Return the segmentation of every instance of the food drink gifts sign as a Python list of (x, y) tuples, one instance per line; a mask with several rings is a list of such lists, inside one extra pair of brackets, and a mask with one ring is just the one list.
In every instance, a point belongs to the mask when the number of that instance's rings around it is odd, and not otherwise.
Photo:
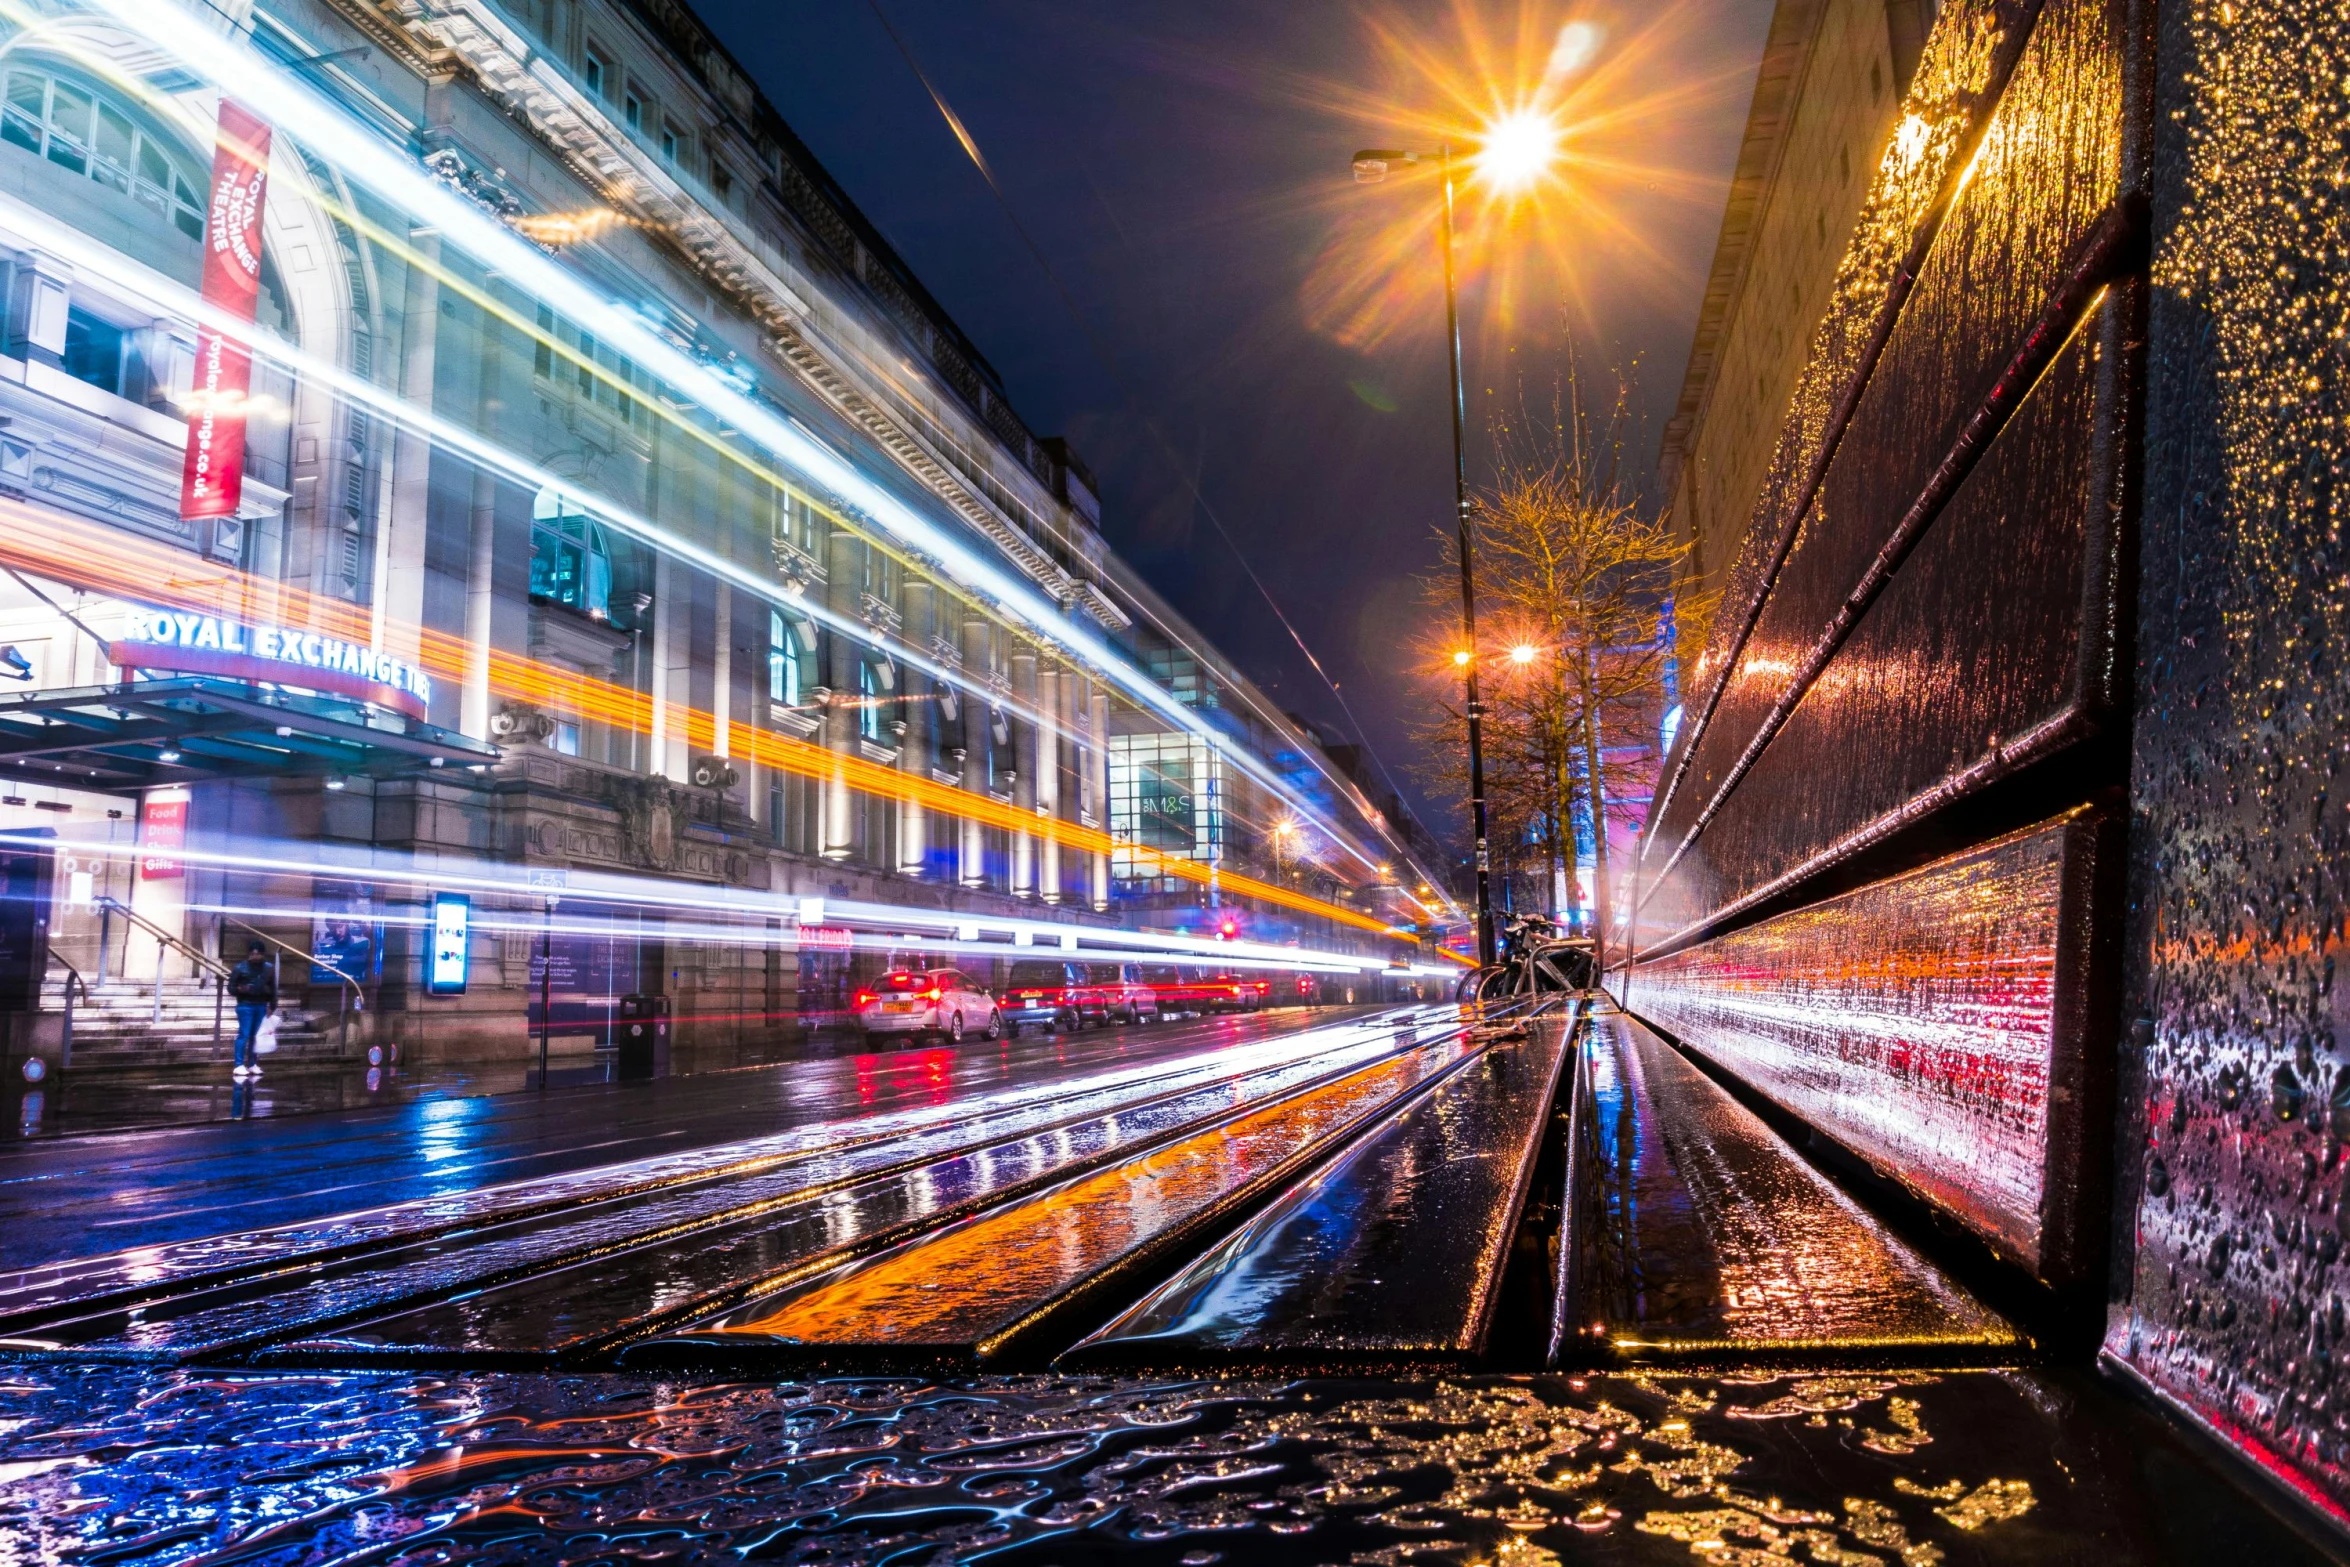
[(190, 797), (183, 791), (151, 793), (142, 800), (139, 826), (140, 848), (139, 869), (142, 880), (154, 881), (180, 878), (184, 871), (177, 853), (184, 847)]
[[(210, 198), (205, 231), (201, 289), (202, 302), (220, 314), (248, 324), (254, 320), (261, 273), (262, 233), (271, 127), (225, 96), (220, 105)], [(233, 517), (241, 500), (251, 359), (249, 346), (208, 322), (200, 327), (191, 394), (181, 502), (183, 519)]]

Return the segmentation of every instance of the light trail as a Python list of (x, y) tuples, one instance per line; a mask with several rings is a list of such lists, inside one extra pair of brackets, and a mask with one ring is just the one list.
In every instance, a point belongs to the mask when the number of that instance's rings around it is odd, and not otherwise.
[[(541, 904), (551, 894), (560, 901), (684, 912), (705, 918), (714, 912), (746, 920), (791, 919), (794, 926), (866, 925), (881, 937), (901, 936), (923, 945), (956, 943), (991, 956), (1069, 952), (1099, 957), (1149, 955), (1277, 968), (1307, 963), (1357, 972), (1402, 972), (1381, 956), (1043, 919), (755, 891), (731, 886), (692, 885), (572, 867), (560, 888), (533, 883), (533, 867), (418, 855), (373, 847), (338, 854), (332, 844), (234, 841), (226, 848), (187, 846), (173, 852), (185, 864), (256, 875), (300, 875), (405, 885), (422, 895), (432, 890), (469, 890)], [(139, 844), (73, 841), (76, 854), (134, 864), (142, 852)], [(760, 944), (777, 932), (730, 927), (735, 944)], [(284, 909), (264, 907), (250, 912), (282, 918)], [(990, 932), (1011, 938), (1010, 944), (979, 939)], [(595, 934), (614, 934), (609, 923), (595, 926)], [(1443, 973), (1436, 967), (1416, 966), (1410, 972)], [(1439, 956), (1461, 961), (1440, 949), (1425, 949)], [(224, 905), (217, 912), (247, 913)], [(537, 931), (539, 921), (516, 928)]]
[[(655, 933), (662, 939), (762, 951), (853, 951), (882, 954), (908, 952), (988, 959), (1115, 962), (1153, 959), (1218, 968), (1273, 973), (1455, 978), (1458, 971), (1430, 964), (1394, 965), (1378, 959), (1311, 948), (1274, 948), (1274, 957), (1255, 952), (1259, 944), (1207, 941), (1143, 932), (1112, 945), (1084, 940), (1122, 934), (1107, 928), (1024, 922), (1024, 932), (1032, 936), (1056, 931), (1079, 942), (996, 942), (902, 929), (920, 910), (884, 905), (826, 903), (826, 920), (892, 926), (885, 930), (848, 930), (848, 946), (810, 946), (797, 939), (798, 926), (696, 925), (664, 917), (648, 928), (619, 915), (608, 919), (540, 918), (525, 910), (494, 917), (476, 910), (473, 931), (536, 938), (543, 934), (620, 942)], [(190, 912), (251, 920), (283, 918), (283, 907), (219, 901), (190, 901), (183, 906)], [(365, 922), (422, 931), (431, 927), (431, 916), (384, 909), (369, 912)], [(510, 889), (516, 898), (545, 897), (548, 888)], [(1003, 922), (983, 919), (983, 928), (999, 928)], [(442, 878), (433, 878), (432, 886), (449, 891)], [(611, 902), (601, 897), (574, 901)]]
[[(190, 13), (148, 0), (84, 0), (224, 91), (251, 97), (260, 87), (277, 120), (332, 163), (570, 320), (594, 323), (599, 341), (652, 372), (797, 471), (830, 490), (931, 562), (1062, 653), (1075, 655), (1141, 705), (1186, 731), (1214, 741), (1221, 735), (1116, 651), (1026, 584), (999, 571), (800, 426), (746, 393), (593, 290), (543, 253), (353, 121), (329, 98), (258, 52), (208, 30)], [(658, 546), (772, 600), (774, 589), (657, 527)], [(1262, 787), (1319, 821), (1320, 813), (1267, 765), (1240, 747), (1223, 753)], [(1341, 834), (1331, 836), (1365, 873), (1378, 863)], [(384, 390), (342, 376), (375, 407)], [(261, 336), (247, 323), (226, 324), (241, 341)]]
[[(20, 524), (0, 532), (0, 561), (92, 591), (185, 609), (285, 619), (364, 644), (369, 628), (366, 609), (198, 560), (170, 547), (0, 497), (0, 515)], [(1060, 818), (730, 719), (727, 728), (731, 756), (886, 798), (913, 801), (946, 815), (1033, 836), (1085, 853), (1127, 854), (1148, 874), (1166, 875), (1398, 939), (1418, 939), (1380, 919), (1244, 874), (1179, 857)], [(653, 699), (603, 680), (562, 670), (492, 648), (487, 653), (492, 694), (579, 713), (644, 736), (652, 732)], [(468, 646), (456, 635), (420, 627), (419, 665), (439, 678), (462, 679), (469, 661)], [(691, 746), (714, 751), (718, 725), (713, 713), (664, 702), (664, 721)]]

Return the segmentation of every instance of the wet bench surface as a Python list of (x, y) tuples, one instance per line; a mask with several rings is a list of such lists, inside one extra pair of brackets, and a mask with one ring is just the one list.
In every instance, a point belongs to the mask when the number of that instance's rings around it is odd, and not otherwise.
[(1779, 1135), (1649, 1028), (1609, 1008), (1585, 1031), (1571, 1127), (1569, 1227), (1553, 1355), (1562, 1360), (1817, 1352), (1823, 1354), (2000, 1352), (2021, 1346), (2016, 1330), (1802, 1159)]
[(1561, 1010), (1531, 1023), (1524, 1039), (1496, 1045), (1483, 1058), (1303, 1178), (1269, 1208), (1062, 1358), (1062, 1366), (1217, 1363), (1328, 1365), (1357, 1359), (1383, 1363), (1466, 1364), (1481, 1354), (1574, 1025), (1572, 1012)]

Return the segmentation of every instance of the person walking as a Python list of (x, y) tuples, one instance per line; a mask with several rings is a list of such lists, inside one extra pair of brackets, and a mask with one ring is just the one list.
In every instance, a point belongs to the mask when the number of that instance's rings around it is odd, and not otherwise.
[(278, 997), (274, 970), (260, 941), (250, 942), (245, 960), (230, 969), (227, 983), (236, 1006), (237, 1029), (232, 1077), (239, 1080), (261, 1076), (256, 1047), (259, 1030), (276, 1005)]

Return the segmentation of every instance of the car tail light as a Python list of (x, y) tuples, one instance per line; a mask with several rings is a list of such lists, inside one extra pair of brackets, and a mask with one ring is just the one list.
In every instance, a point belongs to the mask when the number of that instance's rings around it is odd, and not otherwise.
[(922, 993), (928, 1001), (936, 1002), (941, 999), (942, 992), (940, 988), (934, 987)]
[(852, 1005), (857, 1008), (862, 1008), (873, 1004), (878, 999), (874, 992), (866, 990), (859, 990), (855, 995)]

